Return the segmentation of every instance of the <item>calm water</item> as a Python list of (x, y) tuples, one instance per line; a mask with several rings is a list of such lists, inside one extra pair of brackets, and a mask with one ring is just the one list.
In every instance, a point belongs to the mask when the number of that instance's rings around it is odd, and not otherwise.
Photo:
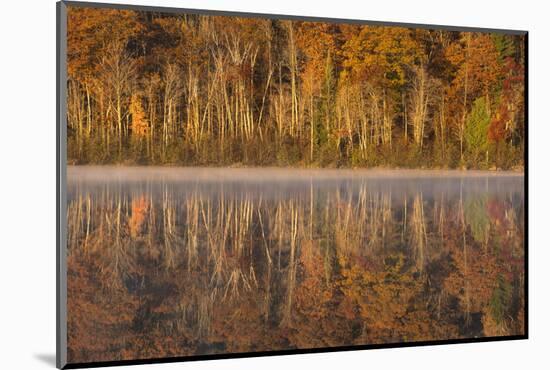
[(455, 172), (412, 172), (269, 170), (116, 169), (68, 168), (68, 328), (69, 362), (81, 362), (273, 350), (524, 334), (524, 192), (522, 176), (473, 173), (465, 176)]

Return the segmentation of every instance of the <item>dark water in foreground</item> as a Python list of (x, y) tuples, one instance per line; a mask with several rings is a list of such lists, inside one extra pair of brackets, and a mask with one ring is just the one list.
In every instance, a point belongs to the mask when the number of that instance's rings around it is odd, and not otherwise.
[(524, 333), (524, 201), (523, 176), (476, 173), (466, 176), (459, 173), (389, 172), (245, 170), (156, 170), (134, 169), (124, 176), (119, 169), (68, 169), (68, 362), (83, 362), (258, 351), (512, 335)]

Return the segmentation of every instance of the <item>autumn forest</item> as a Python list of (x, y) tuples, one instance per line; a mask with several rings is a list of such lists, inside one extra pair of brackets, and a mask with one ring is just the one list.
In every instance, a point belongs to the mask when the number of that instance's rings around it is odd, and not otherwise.
[(68, 12), (68, 99), (67, 103), (68, 157), (70, 164), (115, 164), (138, 165), (342, 167), (522, 169), (525, 137), (524, 79), (525, 37), (521, 35), (334, 23), (145, 12), (124, 10), (69, 7)]

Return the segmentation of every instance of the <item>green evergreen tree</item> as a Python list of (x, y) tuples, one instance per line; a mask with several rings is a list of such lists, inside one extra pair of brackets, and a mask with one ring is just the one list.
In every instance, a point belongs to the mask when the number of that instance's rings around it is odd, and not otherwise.
[(495, 48), (496, 48), (499, 54), (499, 58), (502, 63), (507, 57), (513, 57), (516, 53), (513, 36), (501, 34), (493, 34), (493, 39), (495, 44)]
[(465, 141), (472, 160), (477, 161), (482, 154), (488, 155), (488, 131), (490, 123), (490, 115), (485, 97), (482, 97), (475, 100), (471, 111), (468, 118), (465, 130)]
[(490, 302), (490, 308), (493, 318), (497, 324), (501, 324), (504, 320), (509, 309), (509, 305), (511, 300), (511, 293), (512, 293), (510, 284), (506, 282), (506, 281), (500, 273), (497, 278), (497, 283), (492, 295)]

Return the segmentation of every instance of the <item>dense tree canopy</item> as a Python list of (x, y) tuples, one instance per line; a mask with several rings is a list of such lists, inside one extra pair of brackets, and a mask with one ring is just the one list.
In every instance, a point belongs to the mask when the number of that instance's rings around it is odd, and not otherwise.
[(68, 13), (68, 157), (71, 163), (119, 163), (136, 164), (330, 166), (362, 167), (375, 166), (410, 167), (521, 168), (523, 164), (524, 138), (524, 37), (514, 35), (266, 19), (157, 13), (70, 6)]

